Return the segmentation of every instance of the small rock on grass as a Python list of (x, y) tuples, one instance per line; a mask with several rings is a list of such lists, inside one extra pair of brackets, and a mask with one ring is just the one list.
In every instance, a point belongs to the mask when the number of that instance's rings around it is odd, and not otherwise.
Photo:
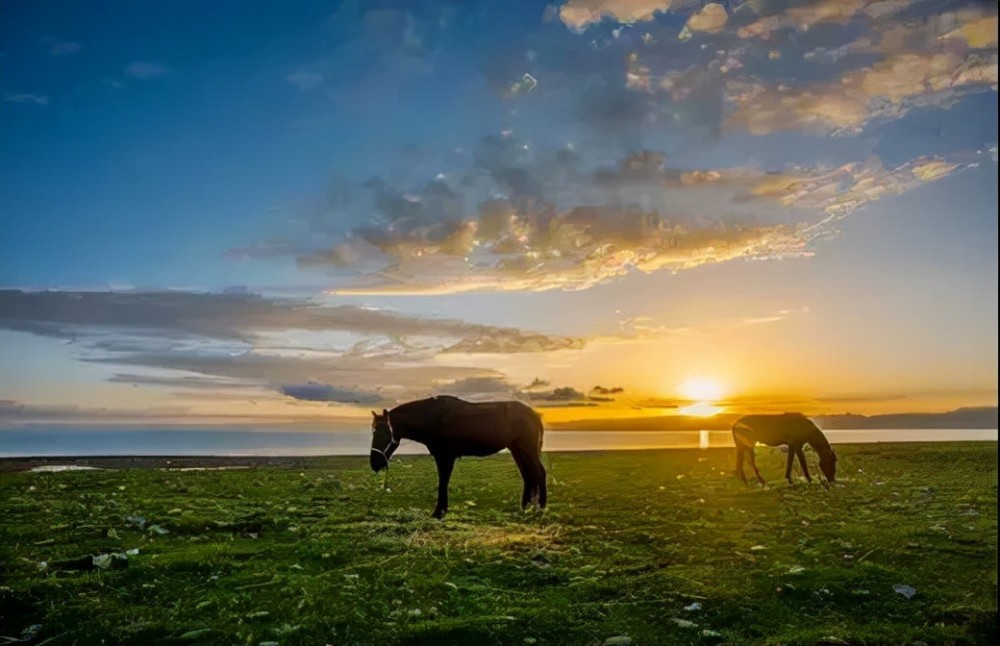
[[(21, 637), (20, 641), (30, 641), (36, 638), (40, 632), (43, 627), (42, 624), (32, 624), (23, 629), (21, 633)], [(19, 641), (18, 639), (13, 641)]]
[(127, 556), (123, 553), (111, 553), (92, 556), (92, 562), (94, 567), (98, 569), (123, 569), (128, 567), (128, 561)]
[(897, 593), (903, 596), (908, 599), (911, 599), (916, 593), (916, 589), (908, 585), (904, 585), (898, 584), (893, 586), (893, 590)]
[(198, 639), (207, 635), (212, 632), (212, 628), (201, 628), (188, 631), (180, 635), (179, 638), (180, 640), (189, 641)]
[(608, 638), (604, 641), (603, 646), (633, 646), (633, 642), (630, 636), (626, 635), (619, 635), (617, 636), (613, 636)]

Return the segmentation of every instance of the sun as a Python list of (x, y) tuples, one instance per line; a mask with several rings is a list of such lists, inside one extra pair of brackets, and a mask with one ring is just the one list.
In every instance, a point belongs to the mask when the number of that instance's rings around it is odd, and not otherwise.
[(702, 376), (687, 379), (677, 386), (677, 390), (678, 394), (687, 399), (701, 403), (707, 403), (719, 400), (724, 395), (724, 389), (722, 385), (718, 380), (711, 377)]

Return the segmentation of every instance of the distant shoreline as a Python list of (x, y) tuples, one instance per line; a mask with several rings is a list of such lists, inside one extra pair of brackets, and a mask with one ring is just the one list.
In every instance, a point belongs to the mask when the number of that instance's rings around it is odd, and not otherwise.
[[(11, 473), (28, 471), (37, 467), (56, 466), (90, 467), (97, 469), (157, 469), (202, 470), (269, 467), (302, 469), (329, 466), (331, 462), (367, 460), (367, 456), (356, 455), (331, 454), (326, 455), (291, 456), (233, 455), (180, 455), (174, 456), (140, 455), (63, 456), (0, 457), (0, 473)], [(616, 453), (663, 451), (732, 451), (731, 447), (712, 447), (705, 449), (693, 448), (600, 449), (577, 451), (548, 451), (549, 454)], [(926, 446), (946, 444), (971, 444), (996, 445), (996, 440), (951, 441), (943, 440), (919, 444)], [(888, 446), (913, 443), (904, 442), (880, 442), (879, 445)], [(429, 457), (409, 454), (406, 458)]]
[(44, 456), (22, 457), (0, 457), (0, 473), (26, 471), (40, 466), (65, 465), (103, 469), (217, 469), (221, 467), (267, 467), (300, 468), (315, 466), (316, 461), (335, 459), (345, 459), (360, 460), (362, 456), (337, 455), (323, 456), (227, 456), (223, 455), (189, 456), (182, 455), (176, 456), (103, 455), (105, 456)]

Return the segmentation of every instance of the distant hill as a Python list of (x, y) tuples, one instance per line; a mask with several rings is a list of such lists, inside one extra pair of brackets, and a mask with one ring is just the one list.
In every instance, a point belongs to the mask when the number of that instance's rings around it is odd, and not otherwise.
[[(943, 413), (907, 413), (866, 416), (850, 414), (810, 416), (821, 429), (920, 429), (924, 428), (945, 429), (998, 429), (998, 407), (969, 407)], [(611, 419), (591, 419), (547, 424), (554, 430), (605, 431), (663, 431), (728, 430), (741, 415), (728, 413), (707, 417), (673, 415)]]
[(812, 417), (821, 428), (828, 429), (922, 429), (926, 428), (945, 429), (998, 429), (998, 407), (967, 407), (943, 413), (908, 413), (867, 416), (850, 414)]

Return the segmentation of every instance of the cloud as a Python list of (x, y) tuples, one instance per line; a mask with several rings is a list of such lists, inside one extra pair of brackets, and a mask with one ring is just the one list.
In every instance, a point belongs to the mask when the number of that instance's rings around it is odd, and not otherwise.
[[(744, 327), (779, 322), (795, 316), (809, 313), (809, 307), (800, 307), (769, 311), (765, 311), (746, 316), (707, 321), (697, 326), (670, 326), (657, 323), (652, 316), (632, 316), (619, 321), (619, 332), (613, 336), (589, 338), (591, 344), (607, 343), (614, 345), (637, 342), (644, 343), (656, 339), (684, 339), (697, 336), (713, 335), (722, 332), (727, 332)], [(596, 386), (592, 393), (601, 394)]]
[(492, 352), (534, 352), (579, 347), (580, 341), (563, 337), (534, 334), (511, 328), (482, 325), (447, 319), (426, 319), (346, 305), (321, 306), (313, 302), (293, 299), (273, 299), (245, 293), (137, 292), (80, 292), (0, 290), (0, 327), (60, 338), (92, 336), (99, 330), (115, 330), (160, 339), (165, 335), (175, 338), (202, 336), (220, 340), (249, 342), (260, 339), (264, 332), (296, 330), (328, 333), (338, 331), (370, 336), (377, 335), (394, 338), (417, 337), (435, 337), (452, 352), (473, 352), (479, 341), (491, 337), (498, 340), (486, 346)]
[(70, 41), (65, 41), (53, 38), (45, 38), (42, 42), (50, 48), (49, 52), (51, 56), (61, 56), (78, 53), (83, 49), (79, 43)]
[(606, 18), (622, 23), (630, 24), (635, 22), (652, 20), (657, 11), (664, 11), (670, 8), (673, 3), (669, 0), (568, 0), (559, 10), (559, 16), (563, 23), (575, 30), (581, 31), (592, 24), (597, 23)]
[[(350, 306), (324, 306), (305, 300), (265, 298), (248, 294), (198, 294), (182, 292), (27, 292), (0, 289), (0, 328), (73, 341), (73, 354), (82, 361), (113, 366), (133, 366), (154, 371), (150, 374), (121, 371), (109, 377), (110, 382), (183, 391), (224, 392), (246, 389), (249, 395), (276, 391), (299, 400), (358, 403), (380, 400), (401, 401), (444, 391), (496, 383), (505, 377), (500, 371), (455, 365), (449, 359), (463, 353), (519, 353), (570, 350), (582, 347), (582, 341), (448, 319), (427, 319)], [(488, 337), (500, 340), (486, 345), (477, 342)]]
[[(620, 278), (630, 272), (681, 271), (708, 263), (807, 256), (814, 253), (813, 243), (836, 234), (838, 223), (869, 203), (948, 176), (970, 164), (936, 157), (920, 158), (894, 168), (885, 168), (876, 158), (824, 170), (798, 168), (771, 174), (748, 168), (684, 171), (664, 167), (654, 154), (628, 157), (621, 171), (598, 173), (590, 184), (606, 191), (621, 189), (637, 196), (645, 189), (681, 204), (685, 192), (691, 192), (691, 201), (728, 200), (730, 209), (772, 209), (775, 203), (801, 218), (796, 224), (675, 215), (669, 217), (633, 206), (576, 207), (561, 212), (508, 201), (494, 202), (487, 214), (444, 225), (467, 233), (460, 248), (452, 248), (424, 237), (427, 227), (406, 231), (391, 229), (383, 239), (368, 235), (390, 262), (376, 273), (331, 290), (334, 294), (440, 294), (479, 291), (534, 291), (583, 289)], [(483, 347), (503, 344), (508, 340), (501, 336), (478, 340)], [(469, 351), (477, 341), (468, 336), (457, 349)], [(519, 337), (518, 344), (530, 341)]]
[(595, 402), (612, 402), (616, 399), (611, 395), (617, 395), (624, 392), (624, 388), (620, 387), (603, 387), (599, 385), (593, 387), (588, 395), (588, 400)]
[(287, 76), (287, 81), (292, 85), (301, 91), (305, 91), (313, 89), (321, 85), (324, 78), (323, 74), (305, 71), (297, 71)]
[(443, 352), (489, 353), (545, 352), (566, 349), (581, 349), (584, 344), (582, 340), (564, 337), (548, 335), (531, 334), (514, 329), (509, 330), (497, 330), (492, 333), (479, 336), (469, 336), (443, 350)]
[(516, 396), (516, 389), (509, 383), (505, 377), (487, 376), (475, 376), (450, 381), (446, 383), (438, 385), (436, 389), (437, 393), (456, 396), (472, 400), (509, 399)]
[(530, 402), (540, 402), (544, 405), (584, 406), (598, 406), (605, 403), (615, 402), (615, 398), (610, 396), (624, 392), (623, 388), (618, 387), (612, 388), (604, 388), (597, 386), (588, 394), (571, 387), (559, 387), (549, 390), (528, 389), (516, 393), (517, 397)]
[(572, 402), (587, 401), (587, 395), (571, 387), (558, 387), (553, 390), (545, 392), (532, 392), (528, 394), (529, 399), (533, 401), (562, 402)]
[[(996, 13), (984, 5), (974, 4), (956, 10), (931, 13), (909, 20), (881, 20), (890, 14), (883, 12), (869, 26), (877, 38), (866, 36), (847, 41), (840, 48), (809, 52), (806, 57), (853, 54), (881, 56), (879, 60), (860, 68), (847, 70), (843, 74), (824, 82), (783, 89), (770, 88), (765, 92), (773, 98), (751, 106), (739, 100), (747, 94), (738, 90), (735, 103), (740, 105), (731, 123), (741, 122), (757, 134), (781, 129), (800, 128), (844, 134), (860, 133), (870, 122), (898, 119), (915, 107), (934, 106), (948, 108), (964, 94), (997, 90)], [(764, 115), (760, 120), (749, 117), (749, 111), (757, 109)], [(864, 12), (870, 14), (874, 8), (886, 2), (866, 6)], [(785, 109), (774, 109), (775, 98)], [(902, 8), (908, 3), (894, 3), (891, 7)], [(782, 119), (788, 120), (782, 126), (776, 122)]]
[[(441, 153), (429, 161), (362, 182), (332, 182), (324, 207), (270, 239), (284, 241), (232, 250), (231, 257), (285, 260), (330, 277), (329, 294), (429, 295), (489, 291), (579, 290), (620, 280), (631, 272), (678, 272), (710, 263), (812, 257), (822, 241), (835, 236), (843, 219), (874, 202), (966, 169), (972, 155), (949, 149), (949, 157), (918, 157), (905, 164), (874, 159), (881, 126), (919, 108), (947, 108), (971, 94), (995, 91), (997, 70), (995, 45), (990, 37), (996, 9), (982, 3), (955, 10), (906, 1), (831, 0), (724, 3), (579, 0), (551, 10), (573, 29), (526, 42), (531, 57), (521, 52), (483, 63), (486, 81), (501, 92), (526, 69), (539, 79), (535, 103), (523, 102), (511, 114), (512, 127)], [(372, 28), (397, 40), (409, 19), (401, 13), (370, 16)], [(504, 345), (504, 337), (458, 340), (455, 352)], [(744, 166), (724, 167), (719, 159), (750, 159)], [(835, 144), (814, 136), (843, 135)], [(682, 24), (690, 39), (677, 39)], [(618, 25), (589, 26), (606, 19)], [(516, 346), (531, 342), (517, 336)], [(729, 140), (740, 149), (730, 154)]]
[(782, 3), (790, 5), (782, 11), (761, 18), (738, 29), (737, 34), (742, 38), (769, 38), (778, 30), (788, 28), (804, 32), (818, 25), (825, 23), (845, 24), (863, 12), (869, 17), (883, 18), (903, 10), (911, 4), (911, 0), (882, 0), (875, 2), (868, 0), (816, 0), (803, 4)]
[[(256, 400), (237, 399), (249, 405), (242, 408), (232, 407), (229, 397), (221, 393), (212, 393), (211, 398), (190, 396), (190, 405), (143, 406), (112, 408), (92, 406), (31, 404), (10, 400), (0, 400), (0, 425), (37, 424), (41, 423), (74, 425), (78, 424), (95, 425), (143, 423), (153, 425), (194, 424), (201, 428), (208, 424), (239, 425), (270, 423), (285, 424), (291, 419), (301, 422), (320, 424), (325, 428), (336, 425), (346, 429), (358, 429), (358, 418), (343, 408), (335, 410), (302, 402), (294, 409), (294, 416), (290, 418), (290, 412), (279, 407), (269, 406), (264, 410), (255, 406)], [(223, 401), (227, 404), (222, 409), (202, 406), (206, 399), (215, 402)], [(272, 400), (263, 400), (269, 404)]]
[(134, 61), (125, 67), (124, 74), (131, 77), (141, 80), (145, 80), (157, 78), (172, 74), (174, 70), (169, 66), (160, 62), (138, 61)]
[(997, 55), (965, 54), (945, 51), (925, 54), (909, 53), (890, 56), (869, 68), (850, 72), (832, 82), (803, 87), (773, 87), (758, 83), (732, 83), (728, 86), (729, 100), (735, 105), (726, 123), (727, 127), (743, 129), (757, 136), (784, 130), (808, 130), (820, 133), (859, 134), (872, 119), (897, 119), (914, 107), (930, 105), (946, 105), (964, 93), (994, 90), (997, 84)]
[(374, 404), (382, 401), (381, 396), (375, 393), (337, 388), (328, 384), (311, 383), (286, 385), (281, 387), (281, 392), (285, 395), (299, 400), (359, 404)]
[[(431, 208), (424, 194), (377, 187), (373, 201), (385, 215), (384, 225), (359, 228), (352, 233), (383, 255), (384, 265), (367, 285), (363, 279), (344, 291), (447, 293), (483, 289), (488, 282), (491, 289), (528, 289), (583, 288), (622, 274), (631, 267), (701, 264), (691, 256), (740, 256), (761, 242), (758, 232), (716, 221), (707, 226), (679, 214), (669, 220), (656, 212), (629, 205), (576, 207), (560, 212), (549, 202), (520, 197), (487, 199), (472, 213), (462, 210), (470, 200), (438, 180), (434, 182), (437, 203)], [(600, 170), (592, 176), (582, 172), (568, 157), (555, 156), (539, 163), (518, 160), (515, 146), (504, 143), (509, 137), (500, 137), (487, 146), (489, 152), (480, 154), (476, 166), (488, 173), (477, 177), (493, 181), (496, 170), (503, 171), (498, 183), (514, 196), (528, 191), (540, 195), (565, 193), (569, 200), (608, 200), (618, 191), (635, 196), (643, 188), (660, 197), (722, 176), (715, 172), (683, 172), (663, 168), (662, 157), (647, 152), (625, 158), (621, 170)], [(299, 257), (300, 264), (322, 263), (349, 267), (354, 242), (349, 241), (322, 253)], [(528, 176), (537, 186), (529, 189), (511, 177)], [(432, 280), (435, 272), (448, 277), (446, 286)], [(776, 228), (763, 234), (770, 239), (782, 235)]]
[[(700, 30), (709, 30), (718, 37), (709, 44), (679, 46), (674, 38), (633, 45), (627, 55), (626, 88), (651, 96), (645, 116), (669, 116), (674, 123), (709, 117), (729, 131), (746, 130), (757, 136), (782, 131), (847, 134), (860, 134), (870, 123), (898, 119), (914, 107), (935, 106), (946, 108), (966, 94), (997, 89), (996, 9), (980, 2), (945, 12), (930, 5), (905, 1), (822, 0), (808, 3), (775, 2), (737, 5), (726, 20), (726, 8), (709, 3), (690, 14), (680, 40), (687, 40)], [(749, 22), (747, 17), (764, 12)]]
[(962, 39), (969, 48), (977, 49), (996, 48), (998, 43), (998, 17), (994, 15), (975, 18), (940, 36), (941, 40)]
[(116, 373), (106, 380), (113, 383), (120, 383), (141, 386), (152, 386), (185, 389), (201, 389), (212, 390), (235, 389), (240, 390), (248, 388), (249, 384), (243, 381), (234, 381), (195, 375), (185, 375), (181, 376), (169, 375), (157, 375), (122, 373)]
[[(703, 32), (713, 34), (722, 31), (728, 21), (728, 15), (724, 6), (718, 3), (710, 2), (690, 16), (685, 26), (689, 36), (691, 32)], [(682, 31), (682, 38), (685, 31)]]
[(0, 400), (0, 424), (49, 421), (47, 422), (84, 423), (96, 421), (128, 421), (137, 418), (151, 418), (174, 417), (187, 413), (189, 409), (182, 407), (166, 407), (135, 409), (110, 409), (103, 407), (84, 407), (73, 405), (38, 405), (28, 404), (14, 400)]
[[(452, 365), (434, 358), (433, 353), (401, 352), (388, 357), (380, 355), (368, 356), (363, 353), (350, 353), (334, 357), (308, 353), (304, 356), (272, 353), (269, 348), (254, 349), (249, 347), (238, 353), (214, 352), (204, 348), (197, 351), (170, 350), (99, 355), (84, 359), (90, 363), (119, 366), (126, 365), (197, 374), (228, 380), (237, 380), (264, 388), (271, 388), (305, 402), (311, 397), (328, 396), (324, 401), (339, 403), (332, 398), (340, 392), (342, 398), (362, 400), (377, 393), (383, 401), (406, 401), (440, 392), (440, 384), (480, 377), (504, 378), (503, 374), (496, 371)], [(300, 387), (318, 383), (321, 387)], [(292, 391), (283, 392), (291, 385)]]
[(25, 93), (8, 93), (3, 96), (3, 101), (13, 103), (17, 103), (44, 106), (49, 106), (49, 97), (44, 95)]

